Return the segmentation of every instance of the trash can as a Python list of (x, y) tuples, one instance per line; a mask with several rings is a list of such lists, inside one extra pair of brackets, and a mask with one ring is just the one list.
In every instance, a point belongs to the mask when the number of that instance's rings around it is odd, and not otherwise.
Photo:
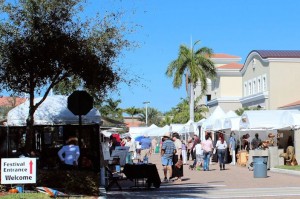
[(253, 156), (253, 164), (254, 178), (266, 178), (267, 176), (267, 170), (268, 156)]

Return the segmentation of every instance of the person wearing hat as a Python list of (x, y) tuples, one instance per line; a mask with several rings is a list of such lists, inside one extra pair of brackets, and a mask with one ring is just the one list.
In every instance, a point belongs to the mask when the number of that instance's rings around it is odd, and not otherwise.
[[(176, 150), (176, 148), (174, 142), (171, 140), (169, 131), (166, 133), (165, 133), (162, 139), (163, 139), (163, 141), (161, 149), (161, 160), (163, 168), (164, 174), (164, 182), (168, 182), (172, 176), (173, 155), (175, 154)], [(167, 176), (168, 170), (169, 172), (169, 179)]]
[(78, 161), (80, 154), (79, 146), (77, 145), (78, 139), (75, 137), (71, 137), (66, 141), (66, 145), (65, 145), (58, 151), (58, 155), (61, 161), (66, 169), (70, 169), (75, 167), (78, 166)]

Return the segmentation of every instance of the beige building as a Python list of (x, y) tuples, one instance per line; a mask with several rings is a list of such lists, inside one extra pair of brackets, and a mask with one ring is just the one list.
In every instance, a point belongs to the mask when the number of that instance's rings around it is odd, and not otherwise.
[[(214, 111), (217, 106), (219, 106), (226, 112), (230, 110), (235, 110), (241, 107), (239, 99), (241, 98), (242, 94), (242, 86), (241, 88), (242, 81), (242, 77), (240, 71), (242, 64), (237, 63), (241, 61), (241, 57), (226, 54), (214, 54), (212, 58), (211, 58), (215, 65), (217, 74), (216, 78), (212, 80), (208, 79), (208, 85), (207, 92), (200, 100), (197, 105), (205, 105), (209, 107), (210, 113)], [(200, 90), (200, 83), (197, 83), (195, 90), (195, 96), (196, 98), (201, 95)]]
[(300, 87), (298, 86), (300, 70), (300, 51), (277, 50), (255, 50), (250, 52), (241, 71), (242, 77), (243, 96), (240, 100), (243, 107), (251, 107), (260, 106), (267, 110), (274, 110), (295, 102), (299, 100), (300, 96)]

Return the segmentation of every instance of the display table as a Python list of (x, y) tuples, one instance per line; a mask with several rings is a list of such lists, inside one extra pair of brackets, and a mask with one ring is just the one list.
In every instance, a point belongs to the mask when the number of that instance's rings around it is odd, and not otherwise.
[[(153, 185), (155, 188), (159, 188), (161, 183), (161, 181), (158, 173), (157, 168), (155, 164), (126, 164), (124, 167), (123, 172), (129, 180), (134, 180), (135, 184), (135, 187), (138, 187), (139, 183), (138, 185), (139, 180), (142, 180), (143, 182), (143, 185), (148, 187), (149, 189), (153, 183)], [(144, 180), (146, 179), (146, 183), (144, 183), (145, 182)]]

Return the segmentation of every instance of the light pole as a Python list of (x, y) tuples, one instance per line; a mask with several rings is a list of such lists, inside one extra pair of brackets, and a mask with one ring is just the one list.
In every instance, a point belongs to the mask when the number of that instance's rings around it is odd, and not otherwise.
[(148, 107), (147, 106), (150, 102), (149, 101), (146, 101), (142, 103), (145, 104), (146, 108), (145, 106), (146, 112), (146, 128), (148, 125), (148, 116), (147, 109)]

